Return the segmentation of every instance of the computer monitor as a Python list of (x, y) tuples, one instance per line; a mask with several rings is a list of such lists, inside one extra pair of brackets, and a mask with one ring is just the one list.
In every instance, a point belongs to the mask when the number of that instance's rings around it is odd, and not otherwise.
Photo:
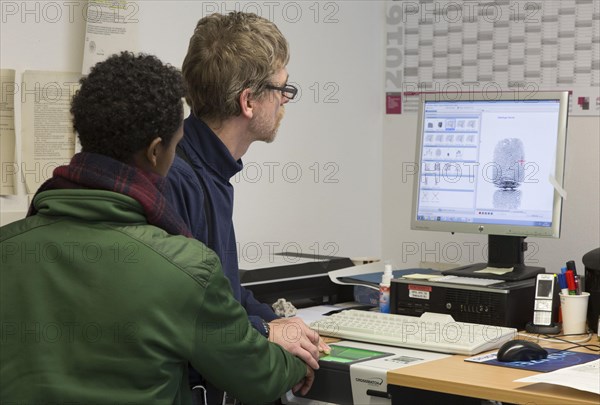
[(444, 274), (464, 274), (489, 267), (515, 268), (503, 277), (481, 273), (480, 277), (511, 279), (529, 278), (545, 270), (537, 267), (524, 266), (525, 237), (529, 236), (559, 238), (560, 232), (569, 94), (565, 92), (539, 92), (532, 94), (507, 93), (490, 95), (483, 93), (423, 93), (420, 99), (416, 159), (418, 171), (414, 183), (411, 228), (417, 230), (488, 234), (488, 263), (470, 265)]

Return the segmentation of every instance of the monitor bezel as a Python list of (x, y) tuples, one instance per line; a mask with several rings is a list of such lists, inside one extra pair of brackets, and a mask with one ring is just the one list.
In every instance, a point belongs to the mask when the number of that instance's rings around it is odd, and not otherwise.
[[(562, 215), (562, 208), (563, 198), (556, 186), (560, 187), (561, 193), (563, 188), (566, 157), (566, 146), (569, 100), (569, 91), (537, 91), (530, 93), (506, 92), (490, 96), (485, 93), (468, 92), (464, 93), (421, 93), (419, 102), (416, 149), (415, 154), (415, 174), (413, 184), (413, 189), (411, 217), (411, 229), (415, 230), (492, 235), (547, 237), (560, 238)], [(552, 214), (552, 223), (551, 227), (510, 225), (502, 224), (488, 224), (473, 222), (451, 222), (420, 220), (416, 219), (420, 193), (420, 178), (423, 141), (423, 130), (425, 114), (424, 108), (426, 101), (438, 101), (503, 101), (518, 100), (526, 101), (539, 100), (560, 100), (556, 150), (556, 161), (554, 177), (555, 185)]]

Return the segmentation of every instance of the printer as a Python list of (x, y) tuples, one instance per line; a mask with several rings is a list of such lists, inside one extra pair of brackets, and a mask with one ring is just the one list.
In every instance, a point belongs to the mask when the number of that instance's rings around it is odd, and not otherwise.
[(252, 292), (258, 301), (270, 304), (274, 303), (280, 298), (284, 298), (297, 308), (301, 308), (323, 304), (331, 304), (353, 301), (353, 287), (348, 285), (341, 285), (333, 283), (328, 276), (329, 271), (355, 266), (349, 258), (296, 253), (277, 253), (253, 262), (245, 261), (240, 261), (239, 266), (240, 284)]

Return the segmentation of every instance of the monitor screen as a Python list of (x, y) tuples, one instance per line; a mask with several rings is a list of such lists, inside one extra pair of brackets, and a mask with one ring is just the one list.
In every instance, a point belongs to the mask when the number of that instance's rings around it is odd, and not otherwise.
[(537, 298), (546, 298), (548, 299), (552, 298), (553, 289), (552, 289), (554, 282), (554, 280), (538, 280), (537, 283), (537, 287), (536, 285), (537, 290), (535, 296)]
[(491, 98), (484, 94), (468, 93), (424, 93), (420, 101), (416, 158), (418, 173), (415, 177), (411, 228), (419, 230), (477, 233), (491, 235), (559, 237), (560, 231), (562, 194), (569, 93), (565, 92), (538, 92), (534, 94), (505, 94)]

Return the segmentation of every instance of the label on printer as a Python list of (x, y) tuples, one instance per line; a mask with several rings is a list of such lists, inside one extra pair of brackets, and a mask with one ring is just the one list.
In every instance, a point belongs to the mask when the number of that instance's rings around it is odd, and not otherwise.
[(432, 289), (432, 287), (430, 286), (416, 285), (409, 284), (408, 287), (409, 293), (409, 297), (412, 298), (418, 299), (429, 300), (430, 298), (430, 293)]

